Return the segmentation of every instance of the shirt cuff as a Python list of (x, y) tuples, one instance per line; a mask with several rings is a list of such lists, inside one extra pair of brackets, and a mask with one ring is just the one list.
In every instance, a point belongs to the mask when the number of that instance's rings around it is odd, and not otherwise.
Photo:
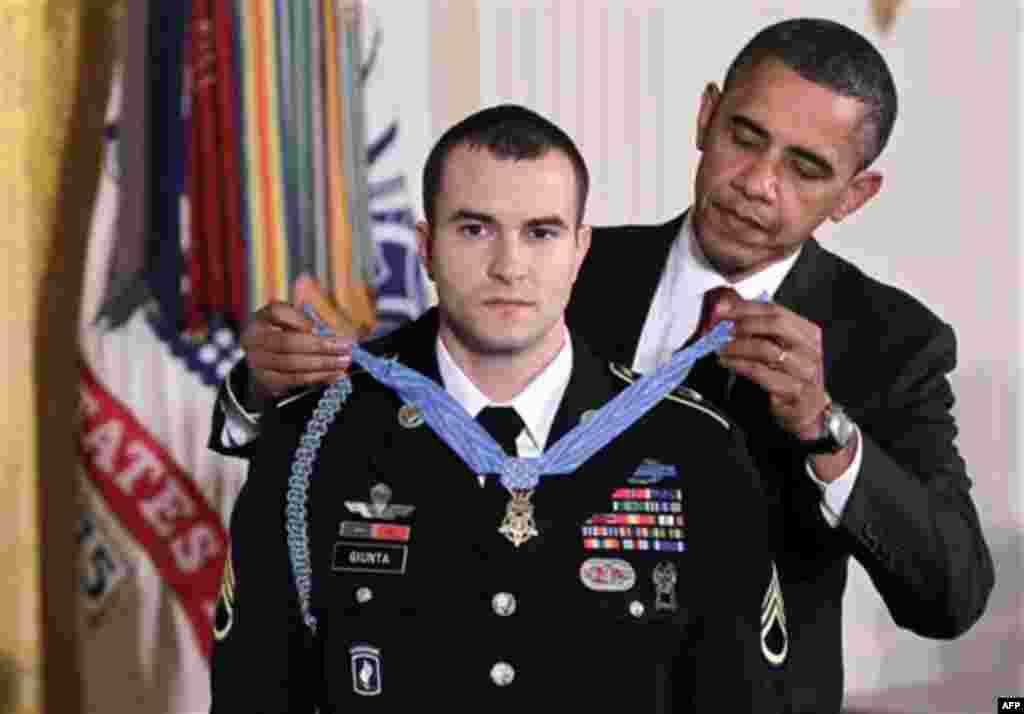
[(259, 435), (259, 413), (250, 412), (243, 408), (236, 396), (235, 389), (232, 384), (237, 371), (233, 369), (224, 383), (226, 397), (219, 400), (219, 405), (225, 415), (224, 424), (221, 433), (221, 444), (228, 448), (240, 448), (255, 440)]
[(808, 475), (822, 493), (822, 498), (820, 506), (823, 517), (830, 527), (834, 528), (838, 526), (859, 473), (862, 460), (862, 440), (859, 428), (854, 424), (854, 430), (856, 441), (853, 459), (848, 467), (840, 476), (830, 483), (826, 483), (819, 480), (813, 468), (812, 458), (808, 458), (804, 464)]

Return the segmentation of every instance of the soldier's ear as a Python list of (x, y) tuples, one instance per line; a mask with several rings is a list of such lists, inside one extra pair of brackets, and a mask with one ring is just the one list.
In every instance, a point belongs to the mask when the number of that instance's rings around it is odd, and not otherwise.
[(430, 225), (425, 221), (419, 221), (416, 223), (417, 245), (417, 252), (429, 278), (434, 281), (432, 263), (432, 233)]
[(591, 243), (591, 227), (586, 225), (580, 225), (576, 232), (576, 244), (577, 250), (575, 267), (572, 276), (572, 284), (575, 284), (580, 269), (589, 251)]

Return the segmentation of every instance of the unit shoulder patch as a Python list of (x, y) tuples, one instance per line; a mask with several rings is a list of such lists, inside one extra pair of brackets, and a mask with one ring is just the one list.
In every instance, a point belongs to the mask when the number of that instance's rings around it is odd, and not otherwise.
[[(684, 405), (701, 412), (714, 419), (726, 429), (731, 429), (732, 423), (727, 415), (695, 390), (684, 385), (680, 385), (664, 397), (665, 400)], [(629, 385), (644, 376), (624, 365), (609, 362), (609, 370), (617, 377)]]

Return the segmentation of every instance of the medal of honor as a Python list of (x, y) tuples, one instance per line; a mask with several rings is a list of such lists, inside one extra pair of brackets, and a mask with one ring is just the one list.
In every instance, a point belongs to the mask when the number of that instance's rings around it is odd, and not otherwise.
[(498, 530), (502, 534), (517, 548), (532, 537), (539, 535), (533, 516), (534, 507), (530, 500), (534, 489), (510, 489), (511, 497), (506, 507), (506, 513)]

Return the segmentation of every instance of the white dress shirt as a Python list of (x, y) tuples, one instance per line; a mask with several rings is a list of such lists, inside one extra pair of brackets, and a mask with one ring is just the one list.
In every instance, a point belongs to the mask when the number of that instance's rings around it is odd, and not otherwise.
[[(686, 215), (679, 235), (673, 242), (641, 332), (632, 369), (642, 373), (649, 373), (662, 364), (692, 335), (699, 321), (704, 293), (712, 288), (727, 286), (735, 290), (745, 299), (752, 300), (766, 293), (773, 297), (800, 255), (800, 250), (754, 274), (731, 284), (711, 266), (696, 240), (690, 209)], [(834, 527), (838, 524), (859, 472), (862, 456), (858, 429), (856, 449), (852, 463), (841, 476), (831, 483), (824, 483), (817, 478), (810, 459), (806, 462), (807, 474), (822, 491), (821, 511), (826, 521)]]
[(643, 326), (632, 369), (647, 374), (668, 360), (693, 333), (698, 324), (705, 292), (711, 289), (724, 286), (731, 287), (745, 299), (752, 300), (765, 293), (773, 296), (799, 256), (800, 251), (736, 283), (729, 283), (707, 260), (696, 239), (691, 219), (692, 211), (687, 211), (680, 234), (673, 243)]

